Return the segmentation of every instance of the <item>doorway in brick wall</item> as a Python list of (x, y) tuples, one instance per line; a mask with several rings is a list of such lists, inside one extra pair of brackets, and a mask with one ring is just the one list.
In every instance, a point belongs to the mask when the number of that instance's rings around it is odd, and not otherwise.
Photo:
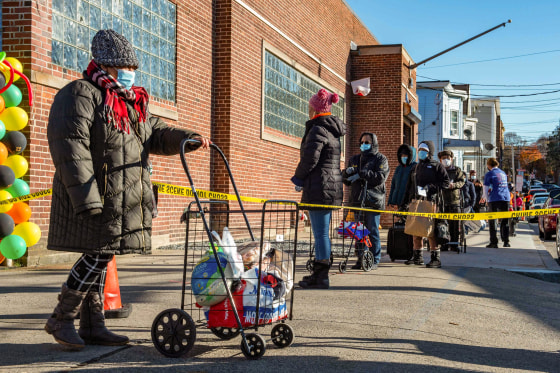
[(403, 118), (403, 131), (402, 129), (403, 137), (403, 144), (411, 145), (412, 147), (412, 137), (413, 139), (412, 133), (413, 123), (407, 118)]

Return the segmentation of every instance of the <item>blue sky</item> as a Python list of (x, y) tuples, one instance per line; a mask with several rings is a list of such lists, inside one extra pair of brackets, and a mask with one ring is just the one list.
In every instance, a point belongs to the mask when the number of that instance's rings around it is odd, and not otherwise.
[[(438, 79), (471, 84), (471, 94), (498, 96), (529, 94), (560, 90), (560, 0), (514, 1), (499, 0), (450, 2), (431, 0), (403, 0), (399, 1), (357, 0), (345, 0), (356, 14), (382, 44), (402, 44), (416, 62), (423, 60), (469, 38), (511, 19), (511, 23), (464, 45), (417, 68), (418, 80)], [(502, 118), (507, 132), (514, 132), (530, 141), (535, 141), (542, 133), (549, 133), (558, 125), (560, 118), (560, 92), (522, 97), (501, 97)], [(474, 84), (511, 85), (538, 85), (558, 83), (544, 86), (504, 87), (479, 86)], [(498, 60), (478, 63), (464, 63), (489, 59)], [(504, 58), (528, 54), (533, 55), (513, 58)]]

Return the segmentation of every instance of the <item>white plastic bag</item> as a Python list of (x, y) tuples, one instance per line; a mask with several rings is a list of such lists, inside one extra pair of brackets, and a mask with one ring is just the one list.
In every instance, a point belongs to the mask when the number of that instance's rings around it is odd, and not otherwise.
[(244, 270), (243, 261), (240, 255), (237, 250), (237, 246), (228, 228), (224, 226), (224, 228), (221, 240), (221, 246), (228, 259), (228, 260), (232, 267), (234, 279), (240, 279)]

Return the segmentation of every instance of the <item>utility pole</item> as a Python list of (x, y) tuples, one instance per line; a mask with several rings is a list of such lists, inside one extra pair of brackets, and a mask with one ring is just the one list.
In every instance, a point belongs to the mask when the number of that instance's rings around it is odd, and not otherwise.
[(515, 177), (516, 173), (515, 171), (514, 154), (514, 148), (512, 143), (511, 146), (511, 159), (512, 177), (512, 182), (515, 182)]

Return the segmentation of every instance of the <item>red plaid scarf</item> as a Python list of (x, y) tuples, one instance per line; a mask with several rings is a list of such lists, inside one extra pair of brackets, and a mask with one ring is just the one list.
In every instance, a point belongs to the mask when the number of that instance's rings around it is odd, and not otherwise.
[(86, 74), (91, 80), (101, 88), (105, 90), (105, 96), (104, 109), (107, 120), (109, 124), (113, 124), (118, 131), (123, 132), (130, 133), (130, 121), (125, 101), (133, 102), (133, 108), (137, 111), (139, 123), (146, 121), (146, 116), (149, 98), (146, 90), (142, 87), (133, 86), (129, 91), (114, 78), (100, 67), (92, 60), (87, 67)]

